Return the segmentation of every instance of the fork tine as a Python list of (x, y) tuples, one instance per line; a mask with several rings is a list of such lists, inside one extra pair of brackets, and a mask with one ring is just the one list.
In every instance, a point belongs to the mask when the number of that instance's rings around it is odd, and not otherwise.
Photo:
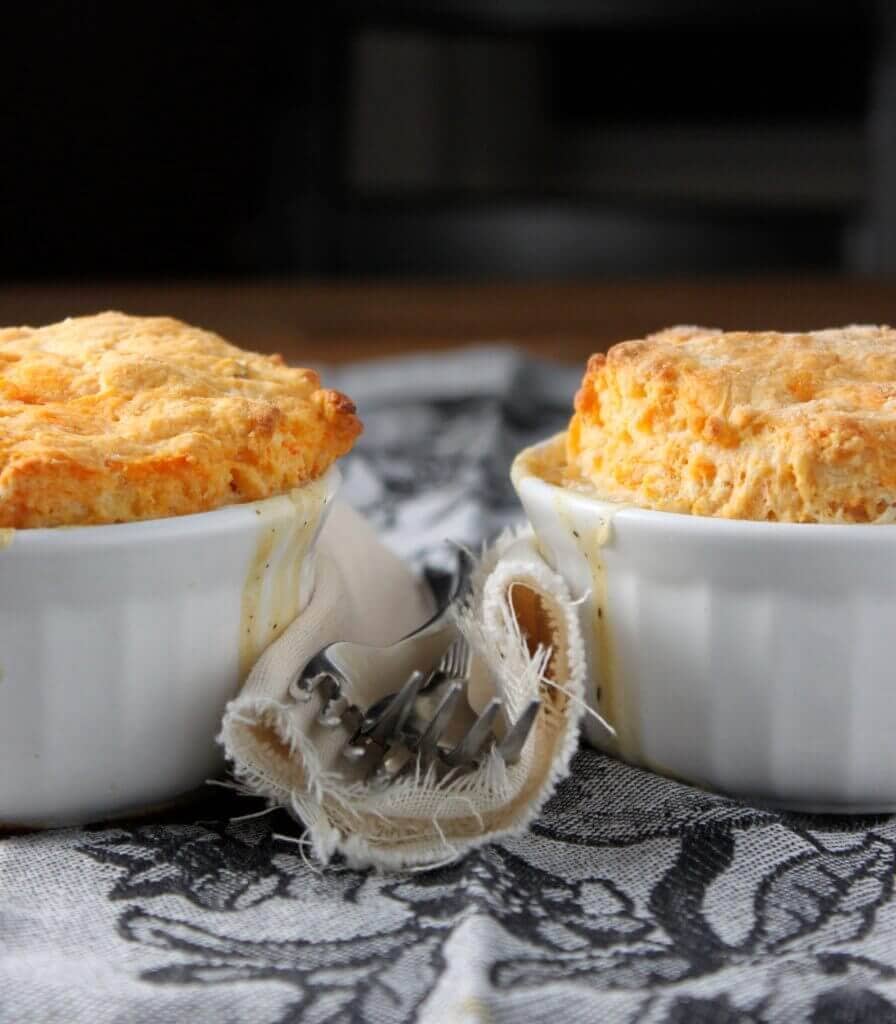
[(487, 743), (493, 738), (492, 727), (496, 717), (502, 706), (502, 701), (496, 698), (492, 699), (454, 749), (444, 755), (447, 763), (454, 767), (471, 764), (482, 754)]
[(455, 667), (455, 677), (459, 679), (465, 679), (469, 676), (472, 658), (472, 651), (468, 642), (464, 640), (458, 652)]
[(442, 673), (448, 676), (453, 676), (455, 671), (455, 665), (458, 655), (458, 648), (462, 641), (458, 637), (452, 643), (446, 652), (439, 667)]
[(506, 764), (513, 764), (518, 761), (526, 742), (533, 727), (541, 706), (541, 700), (533, 699), (527, 706), (523, 712), (508, 732), (502, 742), (496, 748)]
[(395, 747), (390, 749), (375, 768), (369, 777), (369, 783), (374, 790), (381, 791), (392, 785), (401, 775), (414, 756), (411, 750), (402, 744), (399, 744)]
[(366, 719), (361, 728), (361, 734), (384, 746), (392, 736), (400, 731), (411, 709), (426, 676), (424, 672), (418, 670), (412, 673), (399, 691), (389, 702), (382, 712), (371, 719)]
[(442, 675), (447, 678), (456, 679), (465, 678), (469, 671), (470, 653), (469, 645), (463, 637), (458, 636), (451, 644), (443, 656), (437, 670)]
[(438, 754), (438, 742), (448, 725), (456, 707), (463, 694), (465, 688), (463, 683), (457, 682), (450, 687), (438, 706), (432, 719), (421, 736), (417, 746), (418, 753), (422, 759), (429, 760)]

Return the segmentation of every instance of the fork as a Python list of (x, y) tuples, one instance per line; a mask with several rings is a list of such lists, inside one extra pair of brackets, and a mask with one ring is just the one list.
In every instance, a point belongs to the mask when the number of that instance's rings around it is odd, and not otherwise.
[[(386, 695), (368, 708), (358, 729), (359, 737), (377, 740), (400, 730), (398, 726), (411, 725), (416, 717), (417, 722), (428, 712), (434, 713), (432, 721), (425, 720), (420, 732), (439, 723), (438, 733), (440, 737), (450, 718), (456, 721), (455, 710), (462, 710), (459, 700), (469, 675), (471, 656), (469, 644), (461, 637), (457, 637), (448, 648), (434, 671), (418, 686), (413, 674), (401, 690)], [(357, 747), (348, 747), (345, 754), (351, 758), (357, 757)], [(470, 713), (466, 728), (470, 726), (475, 715), (467, 704)]]
[[(396, 712), (397, 727), (391, 734), (391, 746), (371, 773), (374, 785), (381, 788), (392, 783), (412, 764), (419, 764), (424, 771), (434, 767), (439, 775), (456, 774), (472, 769), (493, 749), (508, 766), (517, 762), (533, 727), (541, 706), (540, 699), (532, 699), (500, 741), (494, 730), (495, 721), (503, 709), (503, 701), (494, 697), (477, 716), (465, 699), (468, 679), (452, 678), (449, 673), (459, 664), (465, 664), (464, 672), (469, 670), (470, 652), (465, 640), (459, 639), (449, 650), (433, 676), (435, 680), (418, 689), (419, 681), (413, 675), (398, 694), (376, 702), (384, 707), (371, 709), (381, 715), (387, 713), (391, 701), (406, 703), (416, 691), (408, 713)], [(429, 708), (418, 708), (422, 696), (431, 696)], [(428, 719), (427, 714), (434, 706), (434, 711)], [(374, 716), (368, 712), (368, 722)]]
[(369, 708), (355, 737), (345, 749), (345, 755), (357, 760), (366, 753), (368, 741), (386, 737), (390, 747), (375, 766), (373, 773), (375, 783), (380, 784), (395, 779), (416, 753), (422, 766), (428, 767), (435, 762), (442, 749), (440, 743), (449, 729), (459, 737), (458, 746), (474, 729), (479, 718), (464, 698), (466, 690), (472, 656), (469, 644), (459, 635), (451, 644), (435, 670), (421, 681), (419, 672), (413, 673), (399, 693), (386, 695)]
[[(457, 631), (452, 608), (465, 597), (472, 567), (470, 557), (461, 551), (454, 585), (446, 602), (427, 623), (389, 648), (342, 642), (330, 645), (314, 656), (291, 683), (288, 692), (297, 701), (308, 702), (316, 692), (322, 700), (317, 722), (328, 728), (342, 727), (348, 737), (342, 753), (348, 761), (358, 763), (367, 759), (368, 777), (378, 785), (390, 784), (413, 762), (442, 773), (472, 770), (487, 752), (495, 750), (508, 765), (517, 762), (535, 723), (542, 702), (532, 700), (500, 741), (493, 727), (504, 703), (495, 698), (477, 715), (466, 698), (471, 659), (470, 647)], [(344, 695), (350, 683), (357, 693), (358, 683), (371, 669), (393, 674), (401, 670), (404, 684), (363, 711)], [(436, 666), (426, 671), (419, 668), (422, 663)]]
[(392, 784), (410, 765), (419, 763), (424, 770), (434, 768), (439, 776), (473, 769), (487, 753), (494, 749), (507, 765), (518, 761), (541, 706), (541, 700), (533, 699), (500, 742), (494, 730), (495, 720), (504, 707), (501, 699), (492, 699), (478, 716), (465, 698), (472, 655), (468, 642), (458, 635), (428, 679), (423, 672), (415, 671), (397, 693), (387, 695), (370, 707), (342, 753), (351, 760), (359, 761), (373, 752), (368, 777), (377, 789)]

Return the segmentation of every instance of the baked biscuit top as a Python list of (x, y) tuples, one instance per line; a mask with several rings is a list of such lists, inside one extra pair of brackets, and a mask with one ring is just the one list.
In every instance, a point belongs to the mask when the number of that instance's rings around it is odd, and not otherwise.
[(187, 514), (274, 496), (322, 475), (336, 458), (347, 452), (362, 429), (351, 401), (337, 391), (322, 389), (316, 372), (286, 366), (280, 357), (245, 352), (216, 335), (166, 317), (143, 318), (108, 312), (41, 327), (0, 329), (0, 526), (17, 528), (111, 523)]
[(567, 472), (571, 479), (587, 482), (605, 497), (657, 510), (741, 519), (841, 523), (893, 522), (896, 518), (896, 331), (888, 327), (852, 326), (803, 334), (764, 332), (725, 333), (700, 327), (674, 327), (643, 339), (620, 343), (589, 361), (567, 436)]

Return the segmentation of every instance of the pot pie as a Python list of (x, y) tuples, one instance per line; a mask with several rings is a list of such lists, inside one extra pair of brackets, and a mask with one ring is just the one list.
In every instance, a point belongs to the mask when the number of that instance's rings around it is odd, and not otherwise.
[(815, 523), (889, 523), (896, 517), (896, 330), (883, 326), (852, 326), (809, 333), (725, 332), (697, 327), (673, 327), (639, 340), (626, 341), (590, 358), (566, 437), (565, 483), (590, 487), (606, 498), (660, 511), (739, 519)]
[(21, 327), (0, 330), (0, 528), (24, 528), (113, 523), (189, 514), (275, 496), (321, 476), (338, 457), (349, 451), (362, 429), (351, 400), (339, 392), (322, 388), (316, 372), (286, 366), (281, 357), (246, 352), (211, 333), (169, 318), (143, 318), (108, 312), (39, 328)]

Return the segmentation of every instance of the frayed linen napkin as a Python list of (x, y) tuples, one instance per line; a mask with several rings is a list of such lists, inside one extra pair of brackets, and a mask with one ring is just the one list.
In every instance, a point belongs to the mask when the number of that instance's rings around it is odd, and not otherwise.
[[(309, 605), (257, 661), (237, 698), (227, 705), (220, 738), (238, 784), (286, 808), (305, 825), (311, 853), (324, 865), (338, 854), (351, 866), (390, 869), (431, 866), (452, 861), (467, 850), (528, 826), (569, 768), (585, 706), (585, 655), (575, 604), (564, 580), (542, 561), (530, 533), (507, 534), (485, 550), (474, 573), (468, 602), (458, 613), (458, 625), (473, 650), (469, 690), (471, 704), (479, 711), (493, 695), (502, 699), (513, 721), (536, 695), (544, 703), (518, 763), (508, 766), (494, 753), (472, 772), (441, 780), (409, 771), (386, 789), (377, 790), (351, 775), (341, 754), (345, 733), (317, 724), (318, 702), (296, 703), (287, 694), (291, 679), (323, 645), (336, 640), (391, 644), (423, 623), (431, 611), (425, 590), (407, 567), (382, 545), (369, 525), (344, 503), (336, 503), (320, 539), (314, 593)], [(364, 709), (384, 695), (373, 685), (370, 692), (348, 692), (349, 699)]]

